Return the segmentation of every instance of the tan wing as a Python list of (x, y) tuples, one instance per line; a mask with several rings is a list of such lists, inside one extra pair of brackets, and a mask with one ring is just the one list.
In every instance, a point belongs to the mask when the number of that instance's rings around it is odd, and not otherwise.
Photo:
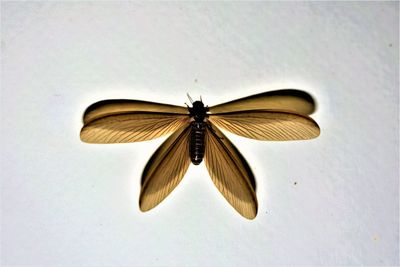
[(189, 123), (190, 119), (188, 115), (184, 114), (163, 113), (147, 112), (137, 112), (135, 113), (126, 113), (111, 115), (92, 120), (85, 124), (81, 131), (80, 136), (81, 140), (88, 143), (122, 143), (142, 141), (153, 139), (172, 132)]
[(283, 90), (278, 90), (266, 92), (231, 101), (229, 102), (210, 107), (209, 109), (210, 113), (221, 113), (245, 110), (264, 109), (287, 110), (302, 114), (312, 114), (315, 109), (315, 103), (312, 97), (306, 92), (294, 89), (281, 89)]
[(157, 150), (153, 155), (145, 167), (142, 177), (142, 186), (140, 195), (139, 204), (141, 211), (147, 211), (153, 208), (166, 198), (182, 179), (190, 164), (189, 147), (189, 142), (190, 126), (182, 127), (168, 138)]
[(249, 111), (242, 111), (218, 114), (209, 116), (209, 120), (217, 126), (227, 130), (235, 134), (249, 138), (260, 140), (282, 141), (293, 140), (302, 140), (316, 138), (321, 133), (318, 124), (311, 118), (307, 116), (284, 111), (272, 110), (251, 110)]
[(139, 112), (146, 112), (169, 113), (188, 114), (188, 109), (185, 107), (151, 102), (136, 100), (115, 99), (117, 100), (105, 100), (97, 102), (88, 107), (85, 112), (83, 118), (84, 124), (99, 118), (111, 115), (122, 114), (126, 113)]
[(212, 130), (207, 127), (205, 138), (205, 163), (213, 182), (224, 197), (232, 206), (237, 211), (243, 216), (248, 219), (252, 219), (256, 218), (258, 205), (255, 190), (255, 180), (250, 168), (244, 158), (240, 153), (221, 131), (220, 131), (214, 126)]

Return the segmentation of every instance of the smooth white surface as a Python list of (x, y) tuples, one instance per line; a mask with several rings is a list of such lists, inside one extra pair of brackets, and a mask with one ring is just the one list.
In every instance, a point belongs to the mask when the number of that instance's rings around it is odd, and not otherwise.
[[(209, 266), (322, 265), (399, 265), (399, 240), (398, 39), (398, 2), (220, 3), (100, 3), (2, 2), (1, 158), (1, 262), (3, 266), (24, 265), (47, 266)], [(141, 213), (137, 207), (141, 173), (147, 161), (164, 139), (132, 144), (110, 145), (88, 145), (79, 140), (82, 113), (87, 106), (98, 100), (113, 98), (131, 98), (183, 105), (188, 91), (195, 99), (201, 94), (205, 103), (211, 105), (256, 93), (281, 88), (299, 88), (311, 93), (318, 101), (318, 111), (313, 115), (323, 132), (317, 140), (298, 142), (261, 142), (228, 135), (250, 163), (257, 179), (259, 212), (254, 222), (244, 219), (232, 209), (214, 187), (204, 166), (191, 166), (183, 181), (167, 199), (151, 212)]]

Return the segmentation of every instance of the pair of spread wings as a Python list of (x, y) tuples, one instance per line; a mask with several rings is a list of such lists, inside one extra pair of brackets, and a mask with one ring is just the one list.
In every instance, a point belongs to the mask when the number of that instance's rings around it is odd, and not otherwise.
[[(213, 182), (224, 197), (241, 215), (249, 219), (255, 218), (257, 211), (257, 202), (254, 177), (248, 164), (236, 148), (217, 127), (224, 129), (241, 136), (259, 140), (272, 140), (276, 141), (312, 139), (318, 136), (320, 131), (316, 122), (308, 116), (314, 111), (315, 105), (312, 97), (305, 92), (289, 89), (263, 93), (221, 104), (209, 108), (209, 113), (206, 119), (208, 124), (205, 135), (205, 163)], [(182, 179), (191, 162), (189, 153), (190, 123), (193, 119), (189, 117), (189, 110), (185, 107), (135, 100), (104, 100), (91, 105), (84, 114), (84, 125), (80, 134), (81, 140), (88, 143), (123, 143), (150, 140), (167, 134), (172, 133), (153, 155), (145, 167), (142, 178), (139, 204), (141, 211), (147, 211), (153, 208), (166, 198)]]

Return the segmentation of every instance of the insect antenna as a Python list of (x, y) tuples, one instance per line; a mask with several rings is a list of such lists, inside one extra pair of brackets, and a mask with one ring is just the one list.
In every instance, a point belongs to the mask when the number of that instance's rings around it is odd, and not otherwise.
[(193, 101), (189, 94), (187, 92), (187, 95), (191, 103), (192, 105), (193, 103)]

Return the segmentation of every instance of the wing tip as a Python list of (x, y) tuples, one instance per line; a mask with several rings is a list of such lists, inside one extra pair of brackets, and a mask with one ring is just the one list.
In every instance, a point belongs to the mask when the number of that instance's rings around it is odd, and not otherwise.
[(81, 129), (79, 136), (81, 141), (85, 143), (94, 144), (100, 144), (100, 142), (96, 142), (93, 138), (94, 137), (91, 137), (87, 130), (85, 126)]
[(243, 217), (249, 220), (254, 220), (256, 218), (257, 214), (257, 209), (243, 213), (240, 213)]
[(317, 123), (316, 126), (317, 127), (315, 133), (315, 137), (312, 138), (316, 138), (320, 136), (321, 132), (321, 130), (319, 126), (318, 125)]
[(139, 208), (141, 212), (146, 212), (152, 209), (158, 205), (160, 203), (154, 203), (154, 201), (150, 201), (147, 199), (146, 201), (146, 197), (142, 192), (139, 198)]
[(82, 127), (82, 128), (79, 135), (81, 141), (85, 143), (90, 143), (90, 141), (87, 137), (87, 136), (85, 132), (85, 127)]
[(246, 203), (246, 205), (240, 207), (240, 210), (239, 207), (235, 207), (233, 206), (243, 217), (249, 220), (253, 220), (256, 218), (258, 211), (258, 203), (256, 194), (253, 191), (253, 197), (252, 201)]
[(317, 122), (313, 120), (313, 119), (309, 117), (311, 120), (313, 124), (312, 125), (312, 130), (311, 128), (312, 135), (307, 139), (314, 139), (320, 136), (321, 132), (321, 130)]
[(141, 212), (146, 212), (152, 209), (153, 208), (149, 208), (144, 206), (140, 204), (139, 203), (139, 208)]

